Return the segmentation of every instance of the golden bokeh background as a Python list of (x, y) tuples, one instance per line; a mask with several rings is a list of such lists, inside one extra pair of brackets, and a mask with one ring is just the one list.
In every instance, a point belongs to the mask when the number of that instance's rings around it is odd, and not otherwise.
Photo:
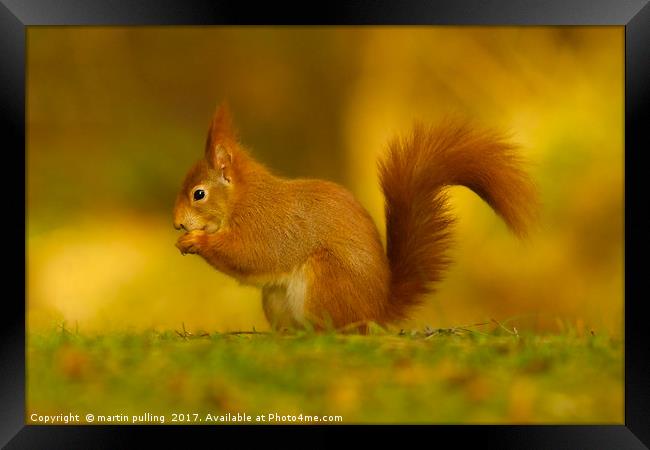
[(245, 287), (215, 271), (197, 256), (182, 257), (174, 245), (179, 233), (172, 228), (171, 212), (177, 189), (191, 163), (201, 156), (211, 114), (218, 101), (228, 99), (244, 142), (255, 156), (281, 175), (326, 178), (347, 186), (370, 212), (384, 235), (383, 204), (374, 163), (392, 134), (407, 131), (414, 120), (435, 121), (447, 115), (459, 115), (509, 132), (531, 162), (543, 204), (539, 227), (526, 242), (517, 241), (481, 199), (464, 188), (452, 188), (453, 207), (458, 215), (454, 264), (437, 292), (405, 327), (450, 327), (496, 319), (533, 331), (593, 330), (620, 337), (623, 331), (624, 27), (372, 27), (29, 27), (27, 35), (27, 286), (28, 328), (35, 330), (62, 323), (84, 330), (164, 329), (218, 330), (267, 329), (257, 288)]

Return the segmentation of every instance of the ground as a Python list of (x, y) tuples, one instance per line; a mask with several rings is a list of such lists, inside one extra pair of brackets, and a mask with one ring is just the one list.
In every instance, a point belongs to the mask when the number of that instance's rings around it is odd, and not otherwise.
[(55, 331), (28, 334), (27, 353), (27, 423), (32, 415), (79, 414), (82, 424), (86, 413), (110, 416), (151, 414), (165, 417), (165, 424), (175, 419), (205, 424), (207, 414), (220, 417), (228, 413), (250, 415), (254, 423), (259, 415), (295, 416), (296, 423), (308, 423), (308, 416), (342, 416), (342, 423), (623, 423), (623, 350), (622, 341), (593, 334), (528, 335), (499, 326), (487, 333), (472, 329), (428, 329), (397, 334), (378, 333), (367, 336), (304, 333), (299, 335), (191, 333), (182, 330), (135, 332), (101, 335), (87, 335), (61, 328)]

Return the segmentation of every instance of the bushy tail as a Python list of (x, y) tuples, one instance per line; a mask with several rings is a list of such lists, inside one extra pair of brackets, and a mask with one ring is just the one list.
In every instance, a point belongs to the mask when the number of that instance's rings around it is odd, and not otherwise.
[(386, 157), (379, 162), (379, 175), (384, 194), (387, 234), (387, 253), (391, 269), (391, 294), (388, 319), (392, 321), (406, 318), (409, 308), (420, 303), (424, 295), (433, 291), (432, 284), (440, 280), (451, 261), (446, 254), (451, 242), (450, 229), (454, 221), (447, 203), (446, 187), (453, 185), (466, 186), (486, 201), (516, 235), (524, 237), (537, 212), (537, 195), (533, 184), (524, 169), (522, 159), (517, 155), (516, 148), (496, 132), (478, 130), (466, 123), (448, 121), (436, 127), (427, 127), (416, 123), (410, 136), (391, 140)]

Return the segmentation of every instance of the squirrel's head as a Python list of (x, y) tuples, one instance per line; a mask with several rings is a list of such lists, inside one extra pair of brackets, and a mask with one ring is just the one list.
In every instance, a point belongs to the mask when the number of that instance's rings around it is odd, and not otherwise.
[(208, 134), (204, 157), (195, 163), (186, 175), (181, 189), (177, 196), (173, 215), (175, 228), (188, 231), (202, 229), (211, 232), (218, 231), (227, 215), (238, 178), (237, 159), (243, 157), (232, 122), (228, 107), (223, 103), (214, 114)]

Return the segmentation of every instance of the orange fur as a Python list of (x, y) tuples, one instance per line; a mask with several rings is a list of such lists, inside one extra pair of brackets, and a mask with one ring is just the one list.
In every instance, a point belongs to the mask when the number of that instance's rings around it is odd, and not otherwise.
[[(187, 174), (174, 209), (175, 226), (187, 230), (176, 243), (182, 253), (197, 253), (217, 269), (243, 282), (262, 287), (264, 312), (274, 328), (310, 326), (320, 329), (330, 326), (365, 331), (369, 321), (384, 325), (405, 318), (410, 306), (416, 305), (431, 288), (429, 284), (439, 280), (449, 261), (445, 254), (449, 241), (449, 227), (453, 221), (447, 210), (444, 187), (453, 184), (462, 184), (473, 190), (492, 206), (516, 233), (523, 235), (534, 211), (535, 199), (534, 191), (511, 146), (494, 134), (476, 131), (465, 125), (448, 124), (435, 128), (416, 127), (409, 139), (392, 141), (387, 156), (380, 165), (381, 182), (386, 198), (388, 252), (384, 251), (377, 228), (366, 210), (341, 186), (327, 181), (302, 179), (290, 180), (276, 176), (252, 158), (237, 140), (227, 108), (222, 106), (215, 114), (206, 143), (205, 155)], [(196, 189), (205, 190), (205, 198), (193, 200)]]
[(388, 154), (379, 164), (381, 185), (385, 196), (387, 236), (387, 251), (392, 275), (389, 308), (391, 320), (405, 319), (410, 308), (420, 303), (424, 295), (433, 291), (433, 283), (438, 282), (451, 262), (445, 253), (450, 246), (453, 217), (449, 212), (445, 188), (452, 185), (462, 185), (472, 190), (491, 206), (516, 235), (523, 237), (534, 220), (537, 208), (536, 190), (524, 169), (522, 161), (515, 151), (515, 147), (495, 132), (473, 128), (467, 123), (448, 121), (436, 127), (427, 127), (417, 123), (408, 137), (390, 141)]

